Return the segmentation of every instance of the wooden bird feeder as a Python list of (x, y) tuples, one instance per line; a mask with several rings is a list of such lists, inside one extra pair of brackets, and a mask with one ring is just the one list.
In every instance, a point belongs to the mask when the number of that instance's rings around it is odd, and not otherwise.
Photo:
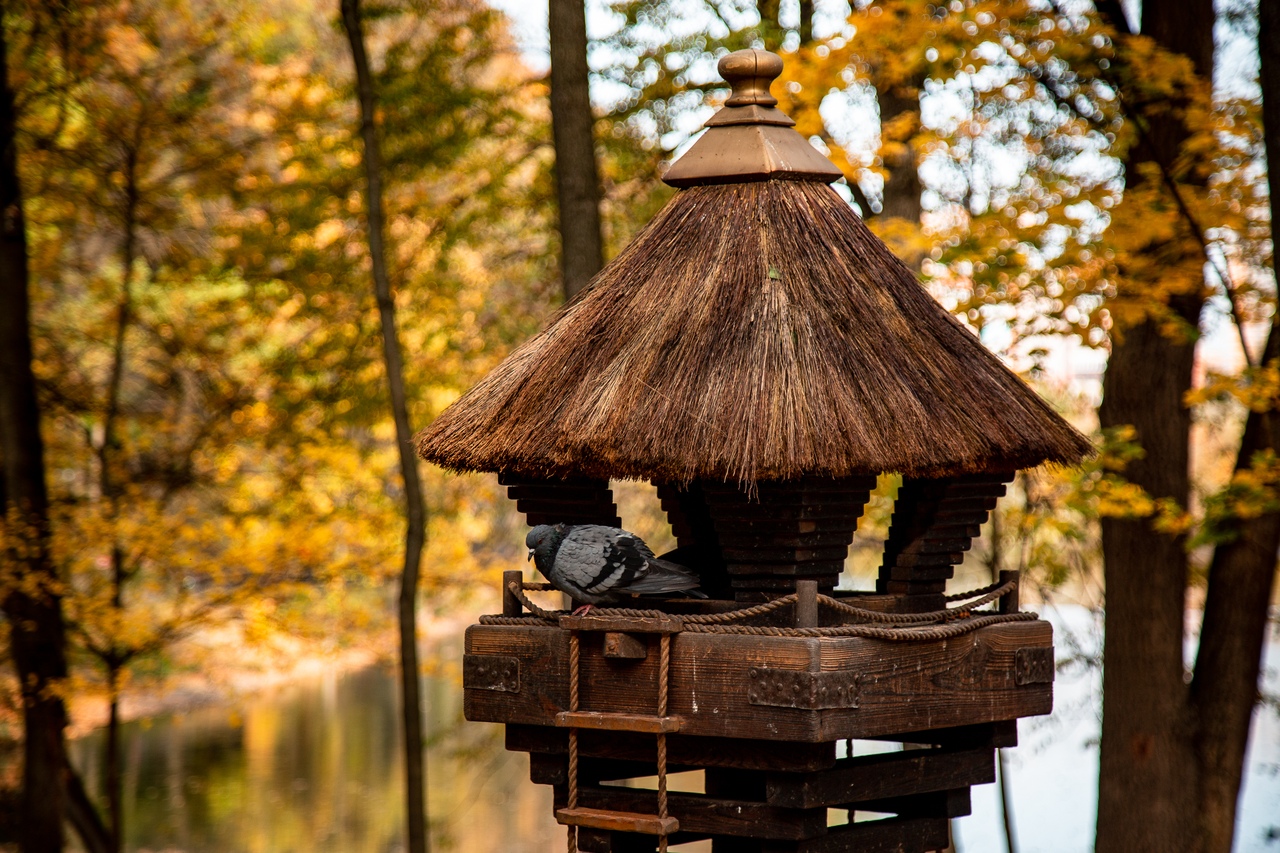
[[(602, 608), (580, 617), (541, 609), (527, 597), (519, 570), (505, 576), (504, 612), (467, 629), (464, 677), (466, 718), (507, 724), (507, 748), (529, 753), (532, 780), (554, 786), (557, 819), (568, 826), (571, 851), (637, 851), (711, 837), (714, 851), (926, 851), (947, 846), (948, 818), (969, 812), (969, 786), (994, 781), (994, 749), (1016, 743), (1016, 719), (1050, 712), (1054, 669), (1051, 626), (1018, 608), (1016, 576), (968, 594), (946, 596), (947, 581), (1016, 470), (1047, 462), (1075, 464), (1090, 446), (941, 307), (830, 186), (841, 173), (796, 133), (768, 89), (783, 67), (775, 54), (750, 50), (729, 54), (718, 66), (734, 93), (664, 180), (682, 190), (584, 292), (418, 437), (421, 456), (450, 469), (495, 471), (529, 524), (620, 523), (608, 480), (630, 478), (653, 482), (679, 544), (669, 558), (696, 570), (710, 599), (659, 602), (644, 609)], [(875, 593), (835, 591), (858, 519), (882, 472), (903, 475)], [(927, 747), (855, 757), (838, 745), (852, 739), (891, 741)], [(668, 773), (704, 770), (705, 793), (669, 793)], [(657, 791), (614, 784), (657, 775)]]

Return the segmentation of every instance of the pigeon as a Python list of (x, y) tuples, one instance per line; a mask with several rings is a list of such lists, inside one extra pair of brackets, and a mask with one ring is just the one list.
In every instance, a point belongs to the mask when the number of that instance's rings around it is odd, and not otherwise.
[(574, 613), (589, 611), (592, 605), (617, 603), (629, 596), (652, 596), (682, 592), (698, 597), (706, 597), (697, 591), (699, 579), (690, 569), (655, 557), (651, 549), (636, 535), (607, 525), (536, 525), (525, 538), (530, 558), (552, 586), (580, 602), (588, 602)]

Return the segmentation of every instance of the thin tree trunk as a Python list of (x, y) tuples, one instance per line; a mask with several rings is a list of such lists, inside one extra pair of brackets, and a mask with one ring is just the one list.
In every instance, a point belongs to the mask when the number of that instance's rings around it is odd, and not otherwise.
[(56, 688), (67, 676), (64, 623), (49, 546), (48, 502), (39, 411), (32, 362), (28, 260), (17, 160), (14, 98), (7, 77), (7, 46), (0, 14), (0, 458), (3, 464), (3, 528), (7, 542), (3, 558), (23, 583), (5, 590), (1, 603), (10, 627), (10, 651), (21, 686), (23, 704), (24, 760), (19, 849), (25, 853), (47, 853), (63, 850), (63, 819), (66, 808), (65, 708)]
[(384, 356), (405, 494), (407, 522), (404, 562), (399, 599), (402, 706), (406, 777), (408, 853), (425, 853), (430, 847), (427, 831), (426, 766), (423, 738), (416, 621), (418, 579), (421, 554), (425, 544), (426, 509), (411, 440), (400, 348), (384, 250), (384, 225), (381, 153), (375, 125), (375, 95), (362, 30), (359, 0), (341, 0), (341, 12), (355, 67), (367, 183), (368, 238), (376, 297), (381, 323)]
[(785, 28), (780, 23), (781, 4), (780, 0), (757, 0), (757, 10), (761, 20), (758, 29), (759, 36), (766, 50), (775, 52), (779, 51), (787, 33)]
[(88, 793), (79, 775), (68, 762), (64, 767), (64, 776), (67, 798), (67, 820), (75, 830), (87, 853), (111, 853), (113, 843), (110, 831), (102, 820), (98, 810)]
[[(122, 278), (111, 367), (107, 388), (101, 445), (98, 452), (101, 499), (107, 502), (112, 526), (118, 522), (121, 488), (113, 476), (112, 466), (118, 443), (116, 427), (127, 354), (126, 344), (133, 311), (133, 278), (136, 255), (136, 214), (137, 206), (136, 155), (130, 151), (125, 169), (126, 201), (122, 226), (124, 234), (121, 250)], [(109, 690), (109, 717), (105, 741), (105, 780), (112, 853), (118, 853), (123, 848), (124, 822), (122, 803), (122, 778), (119, 758), (121, 732), (119, 710), (121, 663), (113, 650), (111, 659), (106, 661)], [(110, 559), (112, 590), (112, 608), (119, 614), (123, 609), (123, 598), (126, 576), (123, 547), (116, 537), (112, 544)]]
[[(1096, 849), (1100, 853), (1141, 853), (1185, 849), (1195, 816), (1196, 766), (1193, 744), (1195, 721), (1188, 706), (1182, 646), (1187, 564), (1183, 538), (1155, 531), (1150, 519), (1107, 519), (1101, 523), (1106, 591), (1106, 631), (1104, 641), (1103, 711)], [(1186, 507), (1190, 489), (1188, 460), (1191, 417), (1183, 396), (1191, 386), (1195, 342), (1167, 335), (1158, 318), (1150, 318), (1115, 332), (1098, 417), (1103, 428), (1131, 425), (1146, 455), (1129, 463), (1125, 476), (1155, 498), (1171, 498)], [(1165, 48), (1186, 55), (1206, 79), (1212, 74), (1214, 13), (1211, 0), (1182, 0), (1145, 6), (1142, 31)], [(1139, 162), (1145, 158), (1171, 165), (1187, 134), (1175, 116), (1149, 117), (1148, 144), (1136, 150), (1126, 172), (1132, 187), (1139, 181)], [(1190, 328), (1197, 328), (1204, 295), (1198, 292), (1175, 296), (1168, 308)], [(1150, 247), (1167, 259), (1169, 245)]]
[(112, 853), (120, 853), (123, 847), (123, 837), (124, 833), (122, 799), (122, 776), (119, 757), (120, 753), (120, 730), (119, 699), (120, 667), (113, 661), (108, 664), (109, 717), (105, 741), (105, 779), (107, 787), (109, 828)]
[[(880, 156), (886, 175), (882, 192), (882, 204), (879, 216), (886, 226), (896, 219), (902, 220), (912, 229), (919, 229), (923, 212), (921, 183), (918, 170), (918, 153), (914, 144), (914, 138), (919, 129), (919, 92), (923, 89), (925, 78), (924, 69), (917, 69), (904, 81), (890, 84), (878, 73), (875, 83), (881, 130)], [(891, 226), (885, 233), (894, 252), (913, 269), (918, 269), (924, 260), (924, 252), (918, 242), (893, 238), (893, 230)], [(894, 14), (901, 16), (909, 14), (907, 7), (899, 7)]]
[[(121, 248), (122, 278), (111, 364), (106, 392), (101, 441), (98, 451), (100, 498), (107, 503), (110, 522), (114, 529), (118, 520), (121, 489), (113, 474), (114, 455), (118, 447), (117, 428), (121, 394), (126, 364), (128, 331), (132, 321), (134, 268), (137, 252), (136, 217), (138, 200), (136, 150), (131, 149), (126, 158), (124, 177), (126, 198), (122, 221), (123, 238)], [(119, 755), (120, 750), (119, 688), (122, 662), (113, 649), (111, 659), (105, 661), (110, 695), (110, 710), (105, 742), (105, 784), (107, 788), (108, 821), (112, 853), (119, 853), (123, 846), (124, 826)], [(124, 550), (113, 528), (110, 561), (112, 592), (112, 608), (122, 616), (124, 585), (127, 579)]]
[[(1252, 714), (1258, 698), (1258, 681), (1280, 536), (1280, 512), (1240, 522), (1235, 539), (1216, 548), (1210, 568), (1204, 616), (1190, 699), (1198, 722), (1197, 751), (1199, 762), (1198, 831), (1195, 849), (1200, 853), (1230, 853), (1234, 836), (1237, 805)], [(1262, 2), (1259, 7), (1259, 34), (1264, 142), (1267, 157), (1272, 227), (1280, 220), (1280, 10), (1275, 3)], [(1249, 412), (1235, 470), (1248, 469), (1255, 452), (1280, 449), (1280, 412)], [(1276, 315), (1260, 362), (1265, 365), (1280, 357), (1280, 317)]]
[(799, 37), (801, 45), (806, 45), (812, 42), (814, 37), (813, 32), (813, 21), (815, 9), (815, 4), (814, 0), (799, 0)]
[(551, 78), (550, 94), (561, 242), (561, 262), (565, 299), (572, 299), (603, 266), (603, 250), (599, 209), (601, 196), (593, 133), (594, 118), (590, 101), (584, 0), (550, 0), (548, 14)]
[(1000, 795), (1002, 823), (1007, 853), (1018, 853), (1012, 813), (1010, 792), (1008, 786), (1009, 776), (1007, 770), (1006, 757), (1004, 749), (997, 748), (996, 765)]

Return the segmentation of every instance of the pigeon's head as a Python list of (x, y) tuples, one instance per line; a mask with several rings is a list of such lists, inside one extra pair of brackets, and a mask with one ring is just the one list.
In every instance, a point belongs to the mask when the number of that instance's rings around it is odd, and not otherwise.
[(563, 538), (563, 531), (560, 526), (544, 525), (537, 525), (526, 535), (526, 545), (529, 549), (528, 558), (535, 560), (535, 565), (544, 572), (554, 563), (555, 555)]

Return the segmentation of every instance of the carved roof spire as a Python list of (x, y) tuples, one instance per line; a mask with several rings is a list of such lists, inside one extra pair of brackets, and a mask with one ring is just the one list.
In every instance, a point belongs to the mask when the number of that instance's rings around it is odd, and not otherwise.
[(776, 108), (777, 99), (770, 94), (770, 85), (782, 72), (783, 64), (780, 56), (763, 50), (749, 49), (727, 54), (718, 64), (718, 72), (732, 87), (732, 93), (725, 106), (706, 122), (707, 131), (663, 176), (664, 183), (677, 187), (758, 181), (774, 179), (830, 183), (842, 177), (840, 170), (791, 128), (796, 122)]

